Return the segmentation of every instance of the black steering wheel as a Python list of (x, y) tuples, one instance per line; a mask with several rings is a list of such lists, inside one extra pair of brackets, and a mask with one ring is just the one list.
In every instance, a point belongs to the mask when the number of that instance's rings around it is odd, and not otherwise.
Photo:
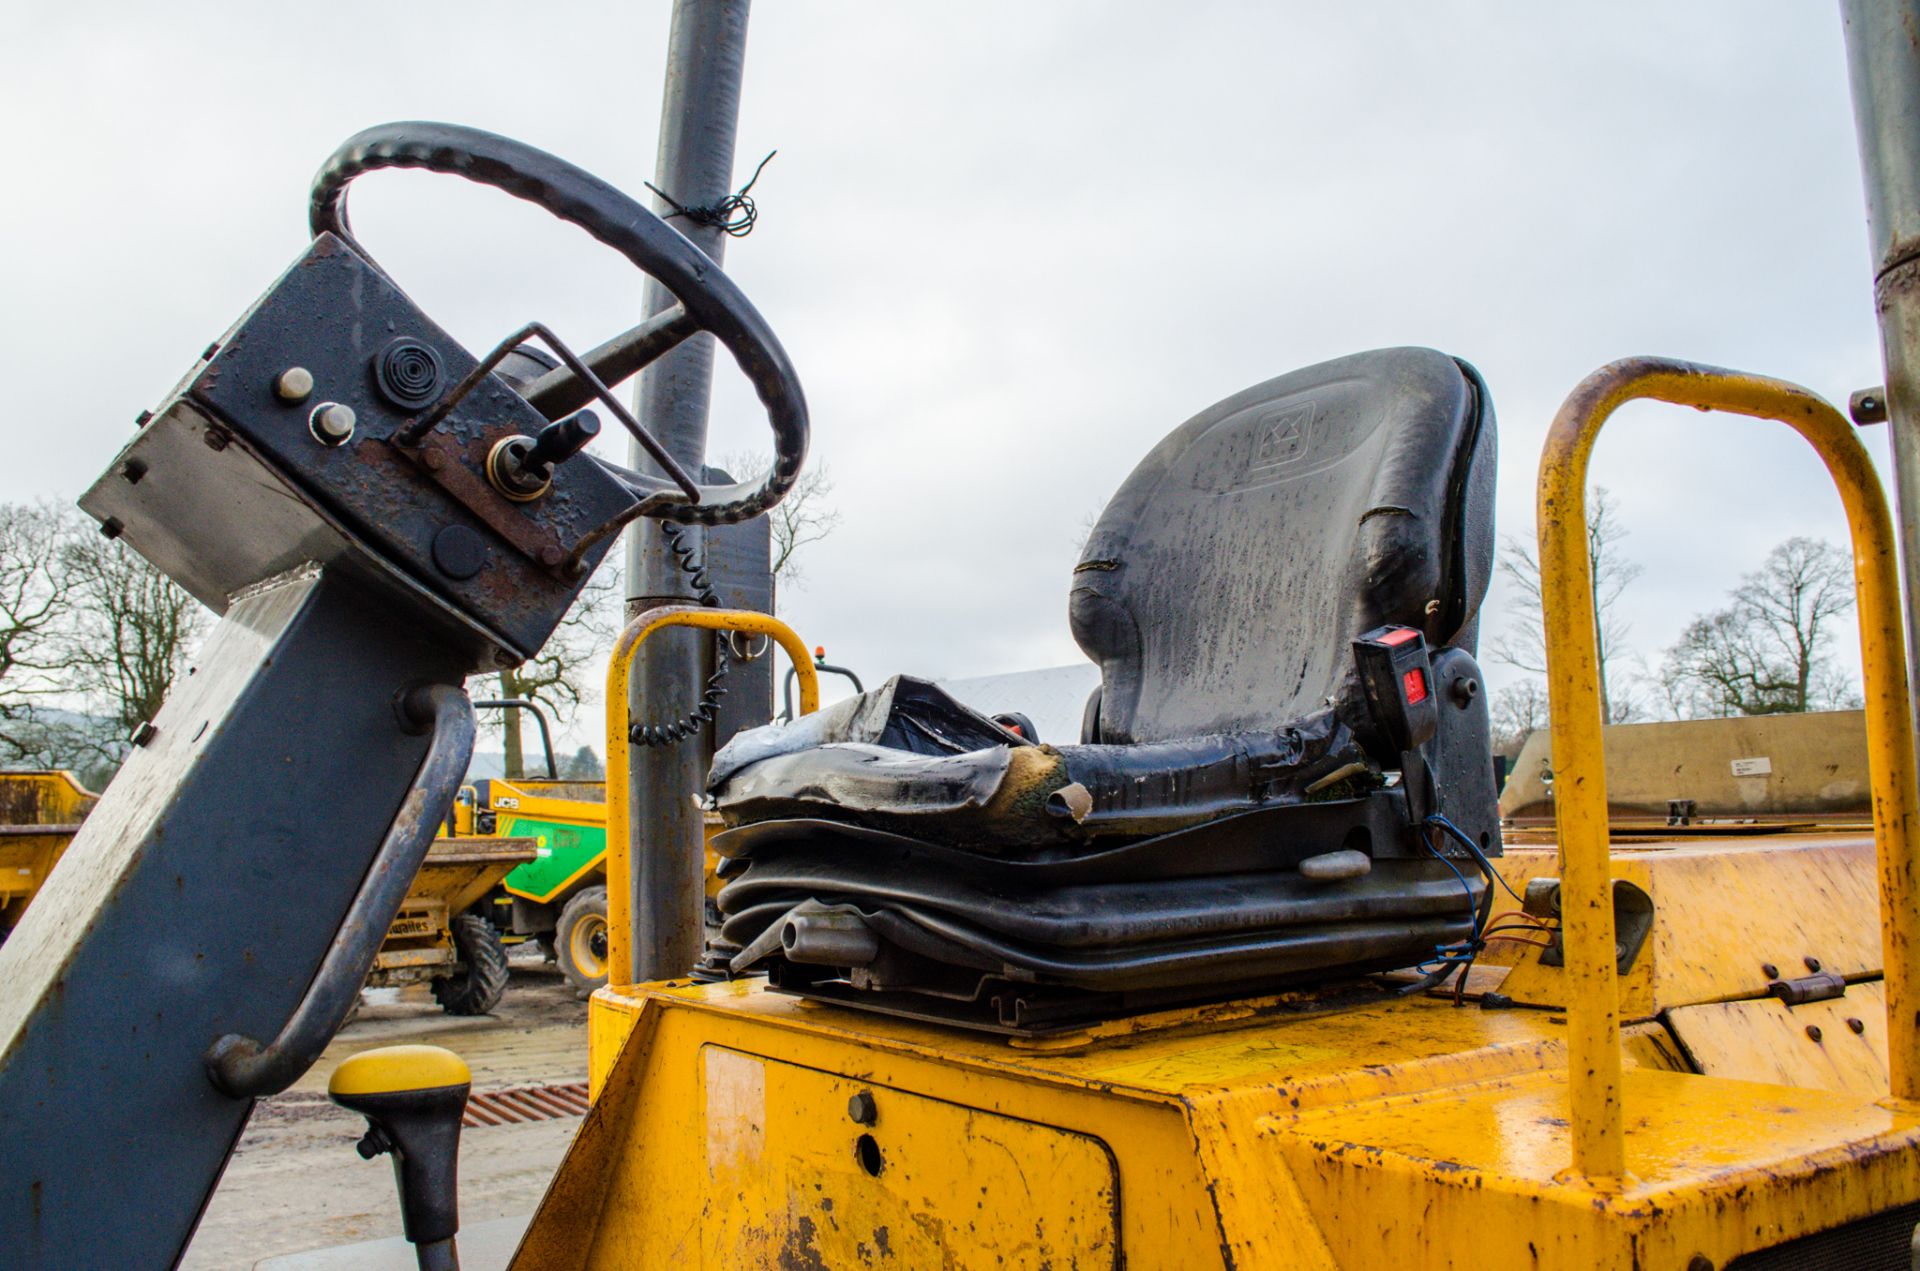
[[(587, 231), (665, 286), (680, 305), (588, 354), (587, 364), (617, 381), (695, 332), (709, 331), (728, 349), (755, 389), (769, 417), (775, 443), (772, 467), (760, 482), (698, 487), (699, 499), (647, 497), (645, 514), (683, 522), (713, 525), (747, 520), (775, 506), (798, 480), (809, 441), (808, 411), (799, 379), (778, 339), (753, 305), (709, 257), (646, 207), (600, 179), (544, 151), (482, 130), (434, 122), (397, 122), (366, 129), (342, 144), (315, 175), (308, 214), (313, 234), (333, 233), (368, 255), (351, 234), (346, 212), (347, 186), (360, 175), (385, 168), (415, 168), (458, 176), (505, 191)], [(594, 393), (563, 369), (542, 380), (544, 399), (581, 404)], [(643, 496), (681, 490), (677, 484), (619, 470)], [(644, 436), (649, 449), (659, 453), (658, 443)]]

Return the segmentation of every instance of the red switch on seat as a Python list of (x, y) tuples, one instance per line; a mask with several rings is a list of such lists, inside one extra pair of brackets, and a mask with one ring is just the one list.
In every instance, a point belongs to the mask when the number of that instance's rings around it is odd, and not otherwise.
[(1431, 665), (1423, 634), (1418, 628), (1397, 625), (1375, 628), (1353, 641), (1353, 649), (1372, 716), (1394, 751), (1404, 754), (1416, 749), (1436, 734), (1438, 723), (1437, 705), (1431, 690)]

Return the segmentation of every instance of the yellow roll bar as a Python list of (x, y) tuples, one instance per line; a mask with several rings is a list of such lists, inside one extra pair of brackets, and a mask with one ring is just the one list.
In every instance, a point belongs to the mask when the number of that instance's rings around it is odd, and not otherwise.
[(1568, 1006), (1572, 1171), (1599, 1188), (1611, 1187), (1626, 1175), (1621, 1097), (1621, 1060), (1606, 794), (1585, 499), (1590, 454), (1601, 425), (1626, 401), (1646, 399), (1785, 422), (1814, 446), (1839, 491), (1850, 529), (1864, 675), (1873, 823), (1878, 854), (1892, 1096), (1920, 1099), (1920, 866), (1913, 736), (1904, 653), (1894, 531), (1884, 494), (1866, 451), (1846, 420), (1826, 401), (1795, 384), (1728, 370), (1658, 358), (1632, 358), (1604, 366), (1576, 387), (1554, 419), (1541, 460), (1538, 488), (1539, 556), (1547, 653)]
[(627, 705), (632, 661), (639, 646), (649, 636), (668, 627), (687, 627), (765, 636), (786, 651), (798, 675), (800, 715), (812, 713), (819, 705), (818, 677), (805, 645), (789, 626), (768, 614), (690, 606), (663, 606), (644, 611), (629, 622), (619, 637), (609, 664), (607, 679), (606, 876), (608, 907), (608, 984), (625, 988), (633, 983), (633, 957), (629, 946), (631, 881), (630, 737)]

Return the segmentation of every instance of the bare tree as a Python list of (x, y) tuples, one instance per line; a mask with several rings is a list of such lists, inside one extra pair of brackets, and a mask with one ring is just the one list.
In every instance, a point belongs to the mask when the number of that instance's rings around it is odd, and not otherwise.
[(64, 540), (78, 518), (65, 508), (43, 501), (35, 504), (0, 504), (0, 711), (19, 708), (29, 696), (51, 689), (65, 661), (59, 633), (71, 610), (70, 592), (63, 584), (60, 556)]
[(205, 613), (191, 597), (122, 544), (102, 537), (91, 522), (66, 506), (45, 503), (0, 506), (0, 761), (36, 767), (71, 768), (96, 787), (110, 778), (125, 753), (128, 733), (157, 712), (205, 623)]
[(1726, 716), (1792, 713), (1846, 704), (1852, 696), (1849, 681), (1832, 667), (1828, 654), (1837, 619), (1853, 607), (1852, 566), (1847, 554), (1823, 541), (1797, 536), (1774, 547), (1759, 570), (1744, 577), (1725, 608), (1692, 621), (1665, 657), (1661, 677), (1668, 696), (1685, 714)]
[(157, 713), (206, 625), (207, 610), (168, 577), (117, 540), (108, 539), (73, 517), (64, 530), (57, 568), (73, 606), (63, 639), (68, 688), (100, 709), (125, 734)]
[[(551, 710), (562, 721), (569, 719), (580, 704), (591, 699), (595, 687), (589, 676), (618, 633), (618, 618), (621, 608), (616, 568), (608, 564), (593, 577), (537, 656), (515, 667), (496, 673), (501, 698), (531, 700)], [(511, 780), (526, 776), (522, 711), (503, 711), (503, 745), (506, 777)]]
[(86, 783), (98, 788), (118, 764), (114, 737), (87, 714), (57, 707), (67, 668), (66, 632), (75, 602), (64, 578), (61, 555), (66, 539), (80, 523), (77, 514), (60, 504), (45, 502), (0, 505), (0, 763), (24, 768), (64, 768), (76, 771)]
[(87, 713), (52, 707), (37, 702), (13, 707), (0, 714), (0, 764), (23, 769), (63, 769), (73, 771), (83, 785), (94, 790), (105, 789), (130, 748), (126, 735), (114, 722)]
[(1536, 730), (1547, 727), (1549, 722), (1549, 700), (1544, 684), (1537, 680), (1530, 679), (1503, 689), (1493, 697), (1491, 704), (1491, 719), (1493, 749), (1496, 754), (1517, 755), (1529, 736)]
[[(1596, 645), (1602, 717), (1607, 722), (1624, 722), (1635, 714), (1634, 704), (1614, 684), (1610, 692), (1608, 669), (1624, 654), (1630, 626), (1615, 608), (1625, 588), (1643, 572), (1639, 565), (1623, 558), (1619, 545), (1628, 532), (1620, 519), (1618, 504), (1604, 487), (1594, 487), (1589, 496), (1587, 545), (1596, 623)], [(1545, 632), (1539, 563), (1534, 545), (1514, 535), (1504, 536), (1496, 569), (1513, 584), (1516, 593), (1506, 630), (1492, 642), (1491, 657), (1535, 674), (1546, 674)]]
[[(767, 513), (771, 537), (771, 568), (777, 584), (798, 585), (803, 576), (797, 554), (801, 548), (826, 538), (841, 524), (841, 514), (828, 503), (834, 488), (830, 470), (822, 464), (811, 465), (777, 506)], [(723, 459), (723, 468), (743, 481), (742, 473), (764, 473), (772, 462), (764, 452), (732, 452)]]

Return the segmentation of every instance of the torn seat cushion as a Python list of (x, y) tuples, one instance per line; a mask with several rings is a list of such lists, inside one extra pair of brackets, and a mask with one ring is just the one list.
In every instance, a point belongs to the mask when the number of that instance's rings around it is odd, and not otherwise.
[(1379, 784), (1357, 741), (1329, 708), (1285, 728), (1130, 746), (1055, 746), (1032, 743), (972, 710), (928, 681), (900, 675), (876, 689), (796, 720), (739, 734), (715, 756), (708, 789), (730, 826), (789, 817), (817, 817), (901, 833), (990, 856), (1023, 855), (1054, 848), (1069, 852), (1105, 837), (1155, 835), (1274, 803), (1354, 793)]

